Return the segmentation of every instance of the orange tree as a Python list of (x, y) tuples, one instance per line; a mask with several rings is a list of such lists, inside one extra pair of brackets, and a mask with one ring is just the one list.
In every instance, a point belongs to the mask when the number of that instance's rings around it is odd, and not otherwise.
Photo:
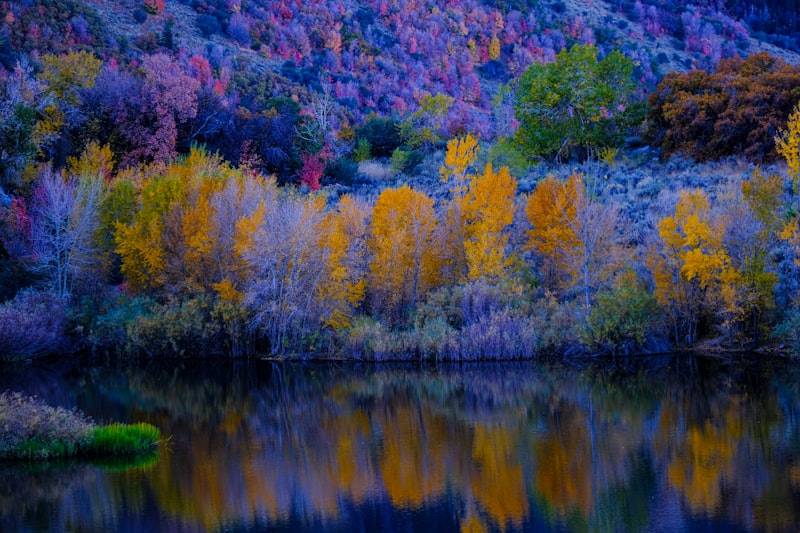
[(653, 143), (660, 146), (666, 155), (680, 152), (697, 160), (712, 160), (731, 155), (743, 154), (753, 161), (776, 158), (774, 138), (775, 132), (785, 127), (787, 119), (800, 95), (800, 67), (790, 65), (762, 51), (744, 60), (738, 57), (720, 61), (716, 73), (697, 70), (686, 73), (672, 72), (667, 74), (649, 98), (648, 133)]

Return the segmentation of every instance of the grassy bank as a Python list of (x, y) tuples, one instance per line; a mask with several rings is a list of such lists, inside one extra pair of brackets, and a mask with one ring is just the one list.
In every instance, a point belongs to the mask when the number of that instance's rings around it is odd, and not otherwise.
[(5, 392), (0, 395), (0, 459), (52, 459), (77, 457), (86, 458), (100, 458), (142, 455), (154, 452), (161, 437), (159, 429), (149, 424), (144, 423), (130, 424), (114, 424), (103, 426), (94, 424), (78, 411), (49, 406), (37, 399), (17, 393)]

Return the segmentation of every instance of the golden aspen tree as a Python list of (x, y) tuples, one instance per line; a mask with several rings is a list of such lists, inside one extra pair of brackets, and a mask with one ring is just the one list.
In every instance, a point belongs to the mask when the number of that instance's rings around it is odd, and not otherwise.
[(581, 293), (586, 317), (590, 314), (592, 296), (605, 280), (612, 277), (617, 266), (617, 229), (619, 214), (616, 206), (604, 204), (585, 189), (582, 175), (574, 173), (565, 183), (549, 177), (539, 183), (527, 203), (525, 211), (532, 228), (529, 232), (529, 246), (544, 258), (543, 277), (548, 288), (564, 291), (571, 289)]
[(466, 226), (464, 247), (468, 269), (469, 280), (486, 279), (498, 279), (503, 277), (508, 263), (506, 252), (508, 237), (505, 230), (513, 221), (515, 199), (518, 182), (511, 176), (507, 167), (502, 167), (496, 174), (488, 163), (482, 175), (472, 177), (464, 206), (463, 214)]
[(326, 325), (337, 331), (351, 326), (353, 314), (363, 301), (366, 288), (366, 247), (368, 207), (365, 203), (347, 195), (341, 198), (336, 210), (327, 214), (320, 235), (320, 247), (326, 249), (327, 272), (320, 288), (317, 303), (324, 311), (322, 319)]
[(97, 142), (91, 141), (85, 148), (79, 157), (67, 157), (67, 166), (70, 173), (77, 176), (99, 176), (110, 181), (114, 171), (114, 156), (111, 148), (107, 145), (100, 146)]
[(789, 176), (793, 184), (795, 194), (798, 194), (798, 182), (800, 179), (800, 105), (797, 105), (789, 117), (786, 130), (782, 130), (774, 138), (777, 152), (784, 157), (788, 168)]
[(407, 309), (415, 304), (430, 290), (438, 286), (440, 275), (440, 260), (434, 245), (434, 234), (436, 222), (432, 198), (405, 185), (399, 188), (384, 190), (378, 198), (373, 209), (368, 246), (372, 257), (368, 279), (375, 306), (390, 318), (399, 320)]
[(480, 149), (477, 139), (468, 133), (465, 137), (451, 139), (447, 144), (444, 164), (440, 169), (441, 180), (450, 185), (451, 198), (446, 204), (443, 223), (439, 227), (437, 233), (437, 239), (443, 263), (442, 274), (444, 283), (456, 283), (464, 280), (468, 273), (468, 269), (465, 249), (466, 233), (464, 214), (464, 200), (475, 171), (474, 165)]
[(490, 60), (497, 60), (500, 56), (501, 48), (501, 44), (499, 39), (496, 35), (491, 38), (488, 49), (488, 55)]
[(568, 283), (567, 251), (577, 247), (575, 235), (564, 221), (575, 216), (574, 202), (567, 199), (576, 197), (575, 184), (574, 179), (564, 184), (551, 175), (538, 183), (526, 203), (525, 212), (531, 227), (528, 233), (528, 246), (543, 259), (542, 273), (544, 286), (550, 290), (559, 290), (565, 288)]
[[(776, 150), (785, 160), (788, 168), (789, 176), (792, 182), (794, 194), (796, 198), (800, 190), (800, 104), (798, 104), (790, 115), (786, 130), (780, 132), (775, 138)], [(800, 265), (800, 214), (800, 205), (795, 197), (795, 203), (792, 207), (795, 213), (785, 225), (779, 236), (789, 243), (794, 253), (794, 260), (796, 265)]]
[(167, 283), (167, 269), (168, 253), (164, 240), (165, 224), (170, 211), (177, 207), (184, 196), (184, 185), (178, 178), (166, 176), (153, 176), (145, 179), (140, 189), (138, 209), (129, 223), (118, 221), (115, 226), (115, 239), (118, 253), (122, 261), (120, 269), (132, 289), (137, 290), (160, 289)]
[(783, 179), (776, 174), (766, 175), (757, 169), (749, 179), (731, 187), (730, 191), (720, 195), (725, 230), (724, 245), (730, 260), (730, 268), (723, 272), (721, 286), (723, 326), (728, 330), (732, 340), (733, 333), (742, 331), (753, 341), (758, 341), (763, 313), (774, 307), (774, 289), (778, 280), (770, 256), (782, 223), (782, 207)]
[(719, 297), (720, 282), (734, 283), (737, 279), (737, 273), (730, 268), (730, 260), (722, 244), (724, 229), (722, 221), (713, 219), (706, 193), (699, 189), (682, 191), (673, 216), (664, 217), (658, 224), (659, 235), (662, 245), (661, 250), (651, 250), (648, 262), (655, 281), (655, 294), (658, 301), (667, 314), (676, 341), (691, 344), (697, 339), (697, 330), (702, 314), (711, 310), (715, 299)]

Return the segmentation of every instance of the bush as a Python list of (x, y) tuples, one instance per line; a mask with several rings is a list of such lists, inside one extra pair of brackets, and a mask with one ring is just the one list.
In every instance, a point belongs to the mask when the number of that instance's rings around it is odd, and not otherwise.
[(147, 13), (142, 9), (136, 9), (133, 11), (133, 15), (134, 21), (140, 24), (144, 23), (147, 19)]
[(773, 334), (774, 337), (785, 343), (794, 355), (800, 355), (800, 309), (793, 309), (784, 321), (777, 326)]
[(653, 343), (656, 339), (654, 324), (660, 323), (657, 300), (645, 290), (643, 285), (632, 274), (623, 279), (619, 287), (599, 292), (594, 305), (588, 318), (586, 327), (581, 335), (583, 343), (595, 352), (616, 355), (630, 355), (638, 352), (649, 351), (646, 346)]
[(69, 342), (65, 334), (65, 328), (67, 312), (67, 303), (64, 299), (49, 293), (26, 290), (21, 292), (12, 300), (0, 306), (0, 360), (16, 360), (53, 354), (68, 348)]
[(74, 410), (68, 410), (58, 407), (51, 407), (32, 397), (26, 397), (19, 393), (3, 392), (0, 396), (0, 458), (45, 458), (59, 456), (69, 456), (77, 454), (79, 448), (87, 443), (91, 437), (92, 425), (82, 414)]
[(534, 317), (508, 309), (502, 309), (491, 313), (466, 327), (458, 334), (458, 355), (460, 360), (482, 360), (523, 359), (532, 358), (538, 355), (544, 347), (544, 340), (541, 334), (541, 326)]
[(353, 184), (356, 180), (358, 173), (358, 165), (352, 160), (348, 158), (340, 158), (329, 162), (326, 166), (324, 171), (327, 178), (326, 182), (337, 183), (347, 185)]
[(196, 25), (203, 37), (208, 38), (212, 35), (221, 32), (221, 24), (217, 18), (208, 14), (199, 14), (196, 19)]
[(393, 152), (391, 156), (391, 168), (394, 173), (401, 172), (405, 170), (407, 163), (409, 159), (409, 152), (400, 148), (396, 148)]
[(222, 329), (220, 324), (212, 318), (213, 304), (208, 296), (199, 296), (182, 302), (173, 301), (163, 304), (155, 304), (144, 314), (136, 316), (126, 327), (129, 352), (165, 357), (222, 355), (221, 351), (224, 345), (221, 338)]
[(353, 152), (353, 160), (357, 163), (367, 160), (371, 158), (371, 146), (368, 140), (364, 138), (358, 140), (356, 147)]
[(364, 124), (355, 129), (355, 139), (357, 144), (363, 140), (369, 143), (372, 156), (377, 158), (384, 157), (390, 157), (395, 150), (401, 145), (401, 139), (398, 130), (398, 123), (394, 120), (390, 118), (380, 117), (374, 114), (370, 114), (365, 120)]

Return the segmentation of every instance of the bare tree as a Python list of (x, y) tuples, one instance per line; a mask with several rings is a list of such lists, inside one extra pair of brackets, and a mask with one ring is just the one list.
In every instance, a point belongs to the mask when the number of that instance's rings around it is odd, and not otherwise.
[(53, 291), (60, 296), (71, 295), (75, 282), (84, 280), (97, 270), (100, 260), (100, 248), (96, 238), (99, 227), (99, 211), (107, 193), (101, 176), (76, 178), (67, 177), (48, 169), (41, 177), (35, 195), (32, 229), (35, 269), (43, 275)]

